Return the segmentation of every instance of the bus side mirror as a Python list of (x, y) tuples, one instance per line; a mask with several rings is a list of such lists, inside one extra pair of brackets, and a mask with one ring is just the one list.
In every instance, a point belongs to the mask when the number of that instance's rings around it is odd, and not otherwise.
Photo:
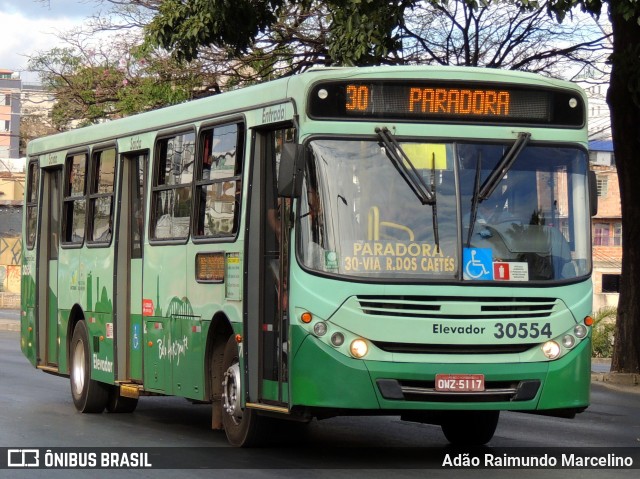
[(283, 143), (280, 159), (278, 179), (278, 197), (296, 198), (300, 196), (303, 173), (304, 147), (302, 145), (291, 143)]
[(598, 214), (598, 210), (597, 180), (595, 171), (589, 171), (588, 174), (589, 192), (590, 212), (592, 217)]

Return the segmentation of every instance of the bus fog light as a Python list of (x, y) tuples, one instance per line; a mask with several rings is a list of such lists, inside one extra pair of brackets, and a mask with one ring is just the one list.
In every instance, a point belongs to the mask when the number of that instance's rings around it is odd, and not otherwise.
[(575, 344), (575, 339), (572, 335), (568, 334), (563, 337), (562, 344), (565, 348), (569, 349), (572, 348)]
[(327, 326), (325, 322), (319, 322), (314, 325), (313, 330), (317, 337), (318, 336), (324, 336), (327, 332)]
[(366, 342), (362, 339), (356, 339), (351, 343), (350, 348), (351, 354), (356, 358), (361, 358), (366, 355), (368, 351), (368, 347)]
[(584, 325), (580, 324), (574, 327), (574, 334), (577, 338), (581, 339), (585, 337), (587, 334), (587, 329)]
[(339, 332), (335, 332), (331, 337), (331, 342), (335, 347), (339, 347), (343, 345), (345, 339), (343, 334)]
[(560, 347), (558, 343), (554, 341), (548, 341), (542, 345), (542, 350), (545, 355), (548, 359), (556, 359), (560, 354)]

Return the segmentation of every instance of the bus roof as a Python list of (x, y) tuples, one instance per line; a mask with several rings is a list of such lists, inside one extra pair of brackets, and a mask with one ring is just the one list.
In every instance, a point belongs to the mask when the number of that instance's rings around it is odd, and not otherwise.
[(584, 96), (580, 87), (573, 83), (524, 72), (468, 67), (434, 66), (377, 66), (375, 67), (317, 67), (298, 75), (279, 79), (184, 103), (68, 131), (32, 140), (27, 147), (29, 156), (125, 137), (150, 131), (154, 131), (205, 120), (219, 115), (229, 115), (263, 107), (265, 105), (287, 101), (291, 98), (304, 98), (311, 86), (318, 81), (345, 78), (374, 78), (391, 80), (409, 78), (421, 79), (475, 81), (520, 84), (525, 84), (545, 88), (558, 88), (578, 91)]

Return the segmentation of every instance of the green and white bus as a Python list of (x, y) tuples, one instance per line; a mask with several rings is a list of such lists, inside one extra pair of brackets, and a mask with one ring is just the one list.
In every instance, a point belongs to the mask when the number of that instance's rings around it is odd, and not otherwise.
[(586, 97), (574, 84), (522, 73), (470, 68), (374, 67), (315, 69), (299, 75), (32, 141), (29, 145), (23, 240), (21, 349), (34, 367), (70, 379), (73, 402), (80, 412), (133, 412), (141, 395), (171, 395), (212, 404), (212, 428), (223, 429), (232, 445), (247, 446), (268, 438), (268, 428), (285, 420), (301, 423), (341, 415), (399, 415), (403, 420), (439, 424), (450, 443), (483, 444), (492, 439), (502, 409), (570, 417), (588, 407), (591, 349), (589, 316), (592, 302), (590, 221), (595, 205), (594, 183), (588, 169)]

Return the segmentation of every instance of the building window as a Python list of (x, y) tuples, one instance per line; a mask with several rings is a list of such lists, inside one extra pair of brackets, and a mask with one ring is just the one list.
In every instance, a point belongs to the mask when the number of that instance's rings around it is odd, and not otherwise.
[(10, 106), (11, 104), (11, 94), (5, 94), (4, 105), (6, 106)]
[(606, 197), (608, 193), (608, 177), (602, 177), (602, 176), (597, 178), (597, 196), (600, 197)]
[(609, 246), (610, 236), (610, 225), (607, 223), (594, 223), (594, 231), (593, 244), (596, 246)]
[(602, 293), (620, 293), (620, 286), (621, 274), (602, 274)]
[(2, 124), (1, 129), (5, 132), (9, 132), (11, 127), (10, 120), (1, 120), (2, 123), (0, 123), (1, 126)]
[(622, 224), (620, 223), (614, 223), (613, 228), (613, 245), (616, 246), (621, 246), (622, 244)]

